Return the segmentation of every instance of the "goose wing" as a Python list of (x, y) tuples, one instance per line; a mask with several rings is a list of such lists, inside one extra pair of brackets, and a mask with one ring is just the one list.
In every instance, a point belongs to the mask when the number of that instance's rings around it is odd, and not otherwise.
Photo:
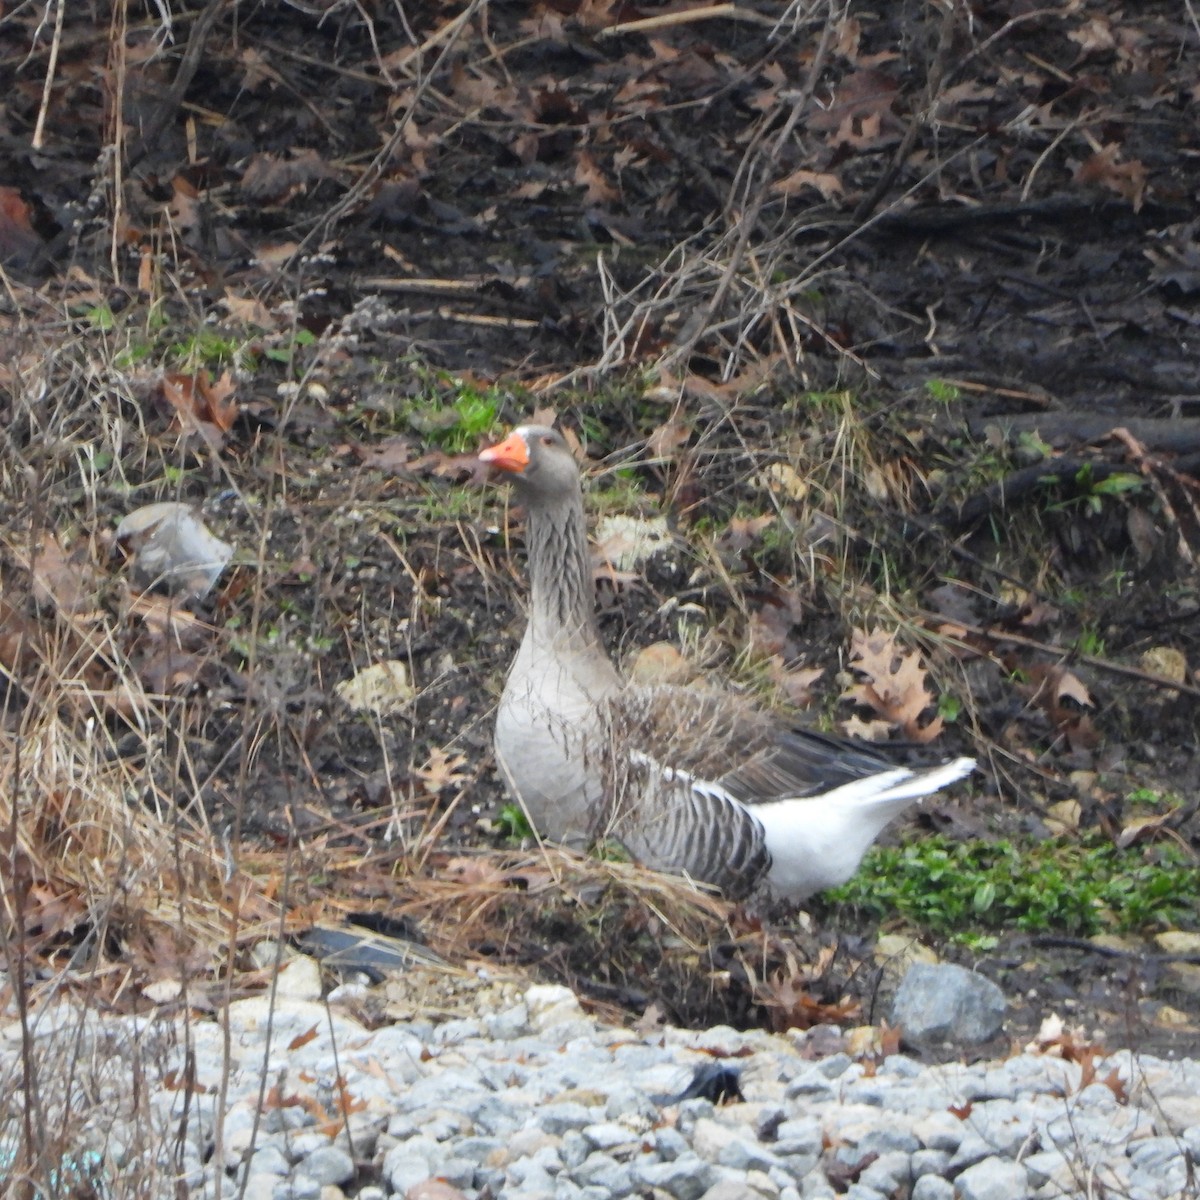
[(688, 876), (719, 888), (726, 896), (737, 900), (751, 893), (772, 866), (763, 825), (752, 813), (718, 783), (695, 778), (685, 770), (663, 764), (634, 750), (623, 764), (617, 789), (612, 796), (609, 833), (622, 843), (634, 858), (668, 872)]
[(656, 687), (626, 687), (615, 697), (608, 717), (609, 727), (624, 744), (669, 768), (680, 770), (697, 780), (717, 782), (730, 797), (749, 805), (781, 799), (811, 796), (896, 768), (896, 763), (867, 744), (797, 728), (789, 728), (732, 694), (694, 687), (660, 686)]

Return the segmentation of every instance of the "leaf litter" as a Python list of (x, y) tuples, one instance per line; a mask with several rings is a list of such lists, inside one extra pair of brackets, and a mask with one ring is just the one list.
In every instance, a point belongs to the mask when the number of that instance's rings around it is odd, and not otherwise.
[[(302, 395), (254, 386), (223, 367), (163, 371), (152, 405), (90, 361), (82, 371), (124, 477), (166, 503), (207, 498), (225, 471), (265, 492), (278, 484), (281, 512), (224, 513), (229, 544), (259, 546), (265, 519), (276, 551), (186, 608), (141, 593), (125, 597), (89, 538), (114, 499), (86, 481), (55, 507), (32, 553), (16, 536), (6, 540), (3, 663), (28, 698), (56, 679), (68, 732), (101, 715), (101, 742), (138, 745), (145, 719), (184, 732), (193, 776), (211, 783), (185, 799), (189, 811), (230, 802), (227, 747), (244, 771), (276, 757), (248, 832), (330, 848), (371, 810), (380, 790), (457, 802), (455, 834), (496, 803), (461, 779), (460, 761), (487, 761), (486, 703), (477, 680), (498, 678), (509, 647), (495, 624), (512, 600), (495, 545), (470, 533), (472, 518), (429, 519), (430, 482), (461, 476), (468, 461), (427, 445), (426, 434), (364, 419), (356, 403), (376, 385), (367, 359), (405, 363), (416, 347), (437, 365), (556, 383), (584, 362), (610, 367), (666, 360), (672, 411), (653, 414), (652, 453), (686, 459), (678, 496), (691, 519), (721, 514), (721, 567), (697, 588), (673, 564), (651, 564), (606, 615), (609, 631), (644, 643), (680, 634), (666, 602), (675, 594), (746, 640), (795, 704), (806, 704), (854, 626), (828, 618), (821, 587), (780, 579), (792, 524), (738, 485), (756, 477), (779, 506), (824, 508), (829, 486), (743, 455), (740, 477), (704, 451), (768, 444), (796, 390), (815, 396), (849, 370), (880, 377), (942, 447), (1023, 405), (1091, 408), (1099, 390), (1113, 412), (1191, 412), (1194, 370), (1178, 335), (1195, 235), (1178, 170), (1194, 170), (1194, 125), (1168, 125), (1194, 81), (1178, 74), (1183, 14), (1044, 11), (1003, 3), (959, 26), (952, 16), (845, 12), (826, 29), (723, 6), (726, 22), (682, 12), (641, 19), (603, 2), (572, 13), (489, 11), (487, 27), (461, 27), (435, 6), (412, 31), (388, 14), (347, 27), (314, 63), (319, 19), (262, 13), (204, 47), (213, 66), (202, 122), (185, 115), (132, 152), (142, 173), (123, 200), (120, 247), (103, 225), (65, 225), (108, 135), (81, 81), (110, 69), (95, 39), (68, 43), (45, 127), (55, 156), (6, 145), (7, 175), (23, 184), (0, 195), (0, 254), (16, 273), (43, 279), (70, 236), (77, 266), (59, 276), (65, 326), (94, 349), (121, 313), (109, 266), (125, 251), (132, 290), (182, 321), (219, 277), (221, 328), (249, 345), (264, 379), (288, 329), (318, 335)], [(1046, 764), (1049, 745), (1092, 764), (1113, 739), (1096, 728), (1115, 692), (1091, 665), (1043, 662), (1073, 617), (1033, 597), (1020, 614), (1004, 612), (994, 580), (983, 574), (985, 599), (959, 615), (957, 654), (1001, 754)], [(1187, 474), (1147, 465), (1162, 503), (1161, 535), (1067, 511), (1057, 515), (1049, 569), (1077, 583), (1134, 531), (1156, 625), (1186, 631), (1165, 578), (1197, 539)], [(941, 728), (924, 663), (912, 651), (877, 648), (855, 658), (851, 692), (871, 733), (933, 739)], [(417, 663), (427, 684), (386, 739), (327, 703), (353, 669), (343, 646), (366, 643), (374, 661)], [(79, 447), (56, 460), (5, 362), (6, 403), (21, 455), (54, 477)], [(917, 481), (902, 454), (862, 471), (870, 503), (886, 511)], [(977, 388), (948, 425), (921, 407), (927, 381), (949, 376)], [(129, 104), (155, 91), (162, 69), (140, 30), (129, 48)], [(20, 71), (11, 115), (25, 133), (39, 122), (42, 58)], [(362, 466), (348, 483), (321, 453), (319, 429), (347, 429)], [(1154, 709), (1166, 747), (1188, 727), (1184, 692)], [(1106, 618), (1131, 647), (1145, 640), (1127, 597)], [(719, 600), (721, 570), (738, 598), (748, 572), (761, 590), (744, 607)], [(1140, 460), (1134, 446), (1099, 448), (1075, 436), (1078, 454)], [(35, 13), (8, 21), (4, 37), (33, 44)], [(392, 267), (400, 303), (360, 286)], [(282, 436), (268, 448), (246, 418), (253, 407)], [(18, 281), (12, 295), (26, 320), (44, 304)], [(153, 806), (168, 812), (175, 797), (151, 768)], [(181, 250), (161, 279), (155, 249), (177, 237)], [(607, 416), (614, 443), (648, 436)], [(383, 402), (421, 387), (398, 371)], [(837, 554), (859, 552), (824, 512)], [(1015, 713), (1004, 671), (1031, 689)], [(358, 201), (339, 207), (373, 154)], [(88, 412), (79, 396), (60, 392), (63, 413)], [(984, 518), (1008, 526), (1011, 512), (991, 501)], [(352, 519), (326, 520), (329, 503), (344, 503)], [(939, 31), (954, 56), (932, 61)], [(200, 686), (211, 712), (185, 706)], [(720, 507), (721, 488), (747, 504)], [(138, 792), (133, 773), (112, 794)], [(192, 490), (172, 495), (180, 471)]]

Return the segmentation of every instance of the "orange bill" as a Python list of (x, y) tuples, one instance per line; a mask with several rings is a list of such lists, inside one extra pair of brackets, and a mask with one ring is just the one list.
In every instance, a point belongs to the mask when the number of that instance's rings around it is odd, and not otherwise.
[(503, 441), (480, 452), (479, 459), (485, 463), (503, 470), (519, 474), (529, 465), (529, 452), (523, 437), (517, 433), (512, 433)]

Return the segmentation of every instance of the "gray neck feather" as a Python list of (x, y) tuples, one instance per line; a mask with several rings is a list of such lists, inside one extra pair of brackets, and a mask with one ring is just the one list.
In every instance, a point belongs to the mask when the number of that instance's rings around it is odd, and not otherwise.
[(560, 641), (583, 648), (600, 645), (600, 641), (594, 613), (595, 595), (589, 556), (582, 496), (576, 493), (564, 501), (548, 505), (533, 503), (528, 508), (528, 546), (531, 595), (530, 632), (540, 642)]

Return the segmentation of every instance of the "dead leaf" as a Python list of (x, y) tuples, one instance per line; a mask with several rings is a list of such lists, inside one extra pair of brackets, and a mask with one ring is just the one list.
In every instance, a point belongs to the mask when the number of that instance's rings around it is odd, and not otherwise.
[(673, 419), (655, 428), (647, 438), (646, 447), (650, 454), (659, 459), (670, 461), (674, 458), (674, 451), (687, 442), (691, 436), (693, 430), (691, 425), (682, 421)]
[(838, 723), (840, 730), (847, 737), (867, 741), (884, 741), (888, 739), (893, 727), (890, 721), (877, 719), (868, 721), (861, 718), (855, 714)]
[(467, 763), (465, 755), (450, 755), (442, 748), (436, 747), (431, 750), (427, 764), (414, 772), (422, 781), (426, 791), (435, 795), (449, 787), (458, 786), (468, 781), (470, 776), (458, 770)]
[(408, 439), (401, 436), (393, 436), (376, 445), (368, 447), (355, 443), (351, 448), (363, 465), (368, 468), (379, 469), (389, 472), (396, 472), (410, 463), (411, 447)]
[(288, 1050), (296, 1050), (314, 1041), (318, 1035), (318, 1029), (315, 1025), (295, 1036), (288, 1044)]
[(334, 688), (335, 694), (354, 711), (372, 711), (381, 716), (388, 716), (403, 710), (415, 695), (415, 690), (409, 680), (407, 664), (399, 660), (386, 660), (359, 670), (351, 679), (339, 682)]
[(1115, 49), (1116, 43), (1111, 24), (1105, 16), (1097, 16), (1089, 19), (1067, 32), (1068, 39), (1081, 47), (1081, 53), (1077, 62), (1090, 55), (1098, 53), (1106, 53)]
[(33, 228), (30, 219), (30, 208), (16, 188), (0, 185), (0, 261), (13, 265), (27, 265), (36, 259), (44, 245), (42, 239)]
[(198, 433), (216, 450), (224, 444), (224, 436), (236, 419), (238, 408), (236, 401), (231, 398), (237, 387), (229, 372), (225, 371), (217, 381), (211, 381), (206, 370), (193, 375), (169, 372), (163, 379), (161, 385), (162, 394), (174, 411), (178, 427), (185, 433)]
[(1142, 208), (1147, 179), (1147, 171), (1143, 163), (1136, 159), (1126, 162), (1119, 162), (1120, 147), (1110, 142), (1086, 160), (1075, 170), (1075, 182), (1086, 184), (1099, 184), (1128, 200), (1136, 214)]
[(99, 584), (99, 579), (88, 559), (88, 548), (86, 542), (81, 541), (70, 554), (65, 551), (53, 532), (42, 533), (30, 567), (35, 598), (41, 603), (48, 603), (65, 615), (78, 615), (95, 609)]
[(844, 189), (840, 179), (832, 173), (817, 172), (806, 169), (798, 169), (782, 179), (776, 181), (771, 187), (772, 193), (789, 197), (800, 194), (807, 190), (814, 190), (820, 194), (823, 200), (829, 202), (842, 194)]
[(176, 175), (171, 182), (173, 196), (168, 205), (168, 210), (174, 226), (182, 232), (186, 233), (198, 227), (201, 223), (199, 208), (199, 192), (184, 176)]
[(777, 518), (773, 515), (765, 515), (754, 518), (745, 518), (733, 517), (717, 539), (718, 549), (723, 553), (740, 554), (757, 543), (763, 531), (772, 525)]
[(814, 699), (812, 689), (815, 684), (824, 674), (824, 668), (804, 667), (787, 667), (776, 659), (772, 659), (768, 664), (772, 681), (781, 691), (789, 703), (799, 708), (809, 707)]
[(237, 296), (226, 287), (225, 296), (220, 302), (234, 320), (267, 331), (275, 331), (278, 327), (278, 319), (258, 298)]
[(620, 198), (620, 192), (609, 181), (591, 154), (585, 150), (581, 150), (577, 156), (575, 172), (575, 182), (585, 188), (584, 202), (589, 205), (597, 206), (611, 204)]
[(898, 122), (890, 110), (899, 90), (899, 84), (890, 74), (874, 69), (860, 69), (843, 78), (826, 106), (808, 117), (808, 128), (815, 131), (833, 133), (833, 144), (847, 144), (860, 148), (876, 145), (885, 138), (884, 118), (887, 117), (886, 137), (898, 136)]
[(1116, 844), (1119, 849), (1125, 849), (1136, 842), (1151, 840), (1154, 835), (1162, 831), (1179, 809), (1174, 808), (1168, 812), (1137, 817), (1126, 822), (1116, 840)]
[(304, 190), (309, 183), (333, 176), (333, 171), (312, 148), (293, 153), (291, 158), (284, 159), (268, 153), (260, 153), (252, 156), (242, 176), (241, 185), (243, 192), (252, 200), (269, 200), (280, 204), (293, 195)]
[(852, 668), (865, 677), (865, 681), (846, 690), (842, 696), (873, 710), (903, 732), (908, 739), (922, 743), (929, 742), (939, 735), (944, 724), (941, 716), (933, 716), (925, 725), (920, 722), (921, 715), (935, 703), (935, 696), (926, 688), (927, 672), (922, 666), (919, 653), (898, 648), (894, 635), (878, 629), (871, 632), (855, 629), (852, 634), (850, 659)]

